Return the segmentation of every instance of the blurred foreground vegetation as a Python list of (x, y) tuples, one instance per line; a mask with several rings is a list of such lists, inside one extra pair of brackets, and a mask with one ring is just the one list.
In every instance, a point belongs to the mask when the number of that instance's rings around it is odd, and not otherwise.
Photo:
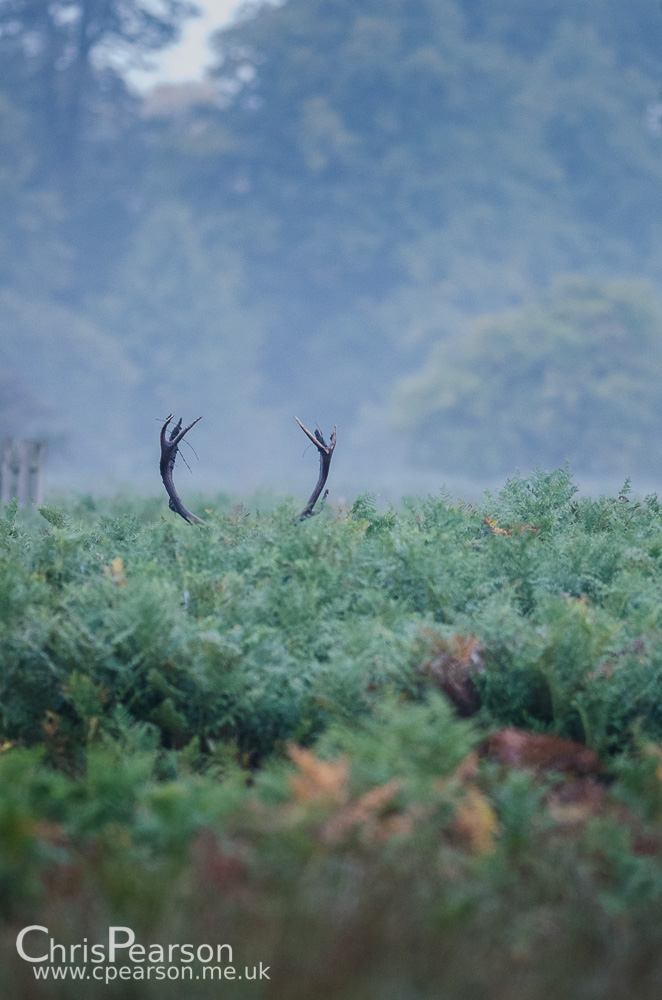
[(0, 522), (0, 933), (2, 993), (13, 998), (212, 996), (206, 984), (126, 982), (101, 986), (41, 983), (15, 953), (16, 932), (30, 923), (45, 925), (60, 942), (104, 939), (110, 924), (130, 925), (143, 941), (231, 942), (241, 965), (270, 965), (270, 981), (223, 984), (236, 997), (433, 998), (654, 997), (662, 975), (662, 509), (656, 495), (636, 500), (626, 483), (619, 497), (578, 498), (567, 469), (514, 478), (475, 507), (443, 495), (404, 502), (400, 510), (378, 510), (371, 495), (297, 524), (294, 503), (257, 511), (220, 499), (206, 509), (206, 526), (190, 527), (154, 501), (79, 499), (26, 512), (4, 507)]

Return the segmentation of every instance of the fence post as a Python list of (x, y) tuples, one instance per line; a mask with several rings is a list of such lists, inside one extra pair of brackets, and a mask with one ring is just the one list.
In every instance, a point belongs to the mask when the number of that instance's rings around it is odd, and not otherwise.
[(39, 505), (43, 503), (44, 483), (44, 473), (47, 445), (47, 441), (39, 440), (5, 438), (2, 442), (0, 456), (0, 504), (6, 504), (16, 497), (20, 507), (26, 506), (29, 500), (33, 500)]

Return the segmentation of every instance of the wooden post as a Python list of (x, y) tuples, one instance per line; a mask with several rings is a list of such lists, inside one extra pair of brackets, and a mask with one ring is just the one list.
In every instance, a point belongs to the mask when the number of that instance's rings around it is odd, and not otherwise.
[(23, 439), (15, 442), (16, 470), (15, 468), (16, 482), (16, 494), (19, 504), (19, 508), (25, 506), (29, 497), (30, 461), (32, 441)]
[(2, 442), (1, 450), (0, 473), (0, 504), (4, 505), (10, 502), (12, 495), (11, 489), (12, 483), (11, 461), (12, 447), (13, 441), (9, 438), (5, 438)]
[(47, 445), (46, 441), (38, 440), (5, 438), (2, 442), (0, 453), (0, 504), (6, 504), (16, 497), (20, 507), (25, 507), (30, 499), (38, 505), (43, 504), (44, 482), (44, 473)]
[(42, 439), (33, 441), (35, 446), (33, 455), (32, 476), (32, 480), (30, 486), (31, 494), (37, 506), (43, 505), (44, 499), (44, 480), (47, 451), (47, 441)]

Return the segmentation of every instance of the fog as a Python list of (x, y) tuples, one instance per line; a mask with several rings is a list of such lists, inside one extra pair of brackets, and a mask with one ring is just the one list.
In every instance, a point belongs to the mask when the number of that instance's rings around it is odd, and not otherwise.
[(252, 5), (207, 39), (209, 65), (201, 79), (185, 82), (181, 68), (150, 86), (145, 66), (169, 53), (194, 16), (191, 4), (164, 0), (157, 14), (147, 0), (35, 3), (0, 6), (0, 407), (5, 435), (49, 440), (47, 486), (52, 491), (158, 491), (159, 427), (171, 412), (187, 423), (202, 415), (177, 461), (178, 486), (185, 491), (246, 495), (258, 489), (307, 496), (317, 476), (317, 455), (294, 421), (339, 434), (329, 484), (333, 501), (368, 491), (388, 501), (443, 486), (471, 499), (521, 469), (570, 465), (583, 490), (617, 490), (627, 475), (642, 493), (659, 488), (662, 354), (662, 127), (662, 13), (647, 0), (616, 8), (602, 0), (524, 3), (520, 0), (331, 0)]

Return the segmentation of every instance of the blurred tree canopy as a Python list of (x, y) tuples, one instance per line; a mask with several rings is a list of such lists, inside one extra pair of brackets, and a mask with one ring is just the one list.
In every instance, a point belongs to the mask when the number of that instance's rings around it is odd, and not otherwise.
[[(0, 7), (0, 289), (13, 305), (2, 314), (20, 330), (35, 322), (43, 337), (63, 337), (74, 351), (74, 332), (85, 330), (120, 359), (116, 389), (124, 401), (122, 467), (143, 471), (154, 420), (179, 407), (206, 413), (198, 438), (214, 451), (213, 426), (296, 412), (352, 432), (371, 413), (370, 435), (386, 433), (392, 393), (406, 372), (419, 370), (434, 347), (472, 369), (461, 353), (461, 340), (476, 318), (533, 302), (560, 274), (588, 275), (599, 281), (662, 280), (662, 71), (662, 13), (647, 0), (635, 0), (626, 8), (601, 0), (470, 0), (292, 0), (252, 5), (214, 39), (215, 62), (205, 87), (142, 98), (126, 83), (125, 70), (173, 40), (195, 7), (184, 0), (4, 0)], [(0, 369), (22, 380), (30, 392), (52, 384), (34, 338), (20, 357), (0, 344)], [(401, 424), (419, 437), (428, 388), (414, 375), (398, 402)], [(77, 373), (75, 412), (93, 417), (99, 394), (98, 367)], [(616, 434), (575, 443), (591, 469), (610, 467)], [(457, 469), (480, 471), (460, 441), (468, 424), (456, 423)], [(624, 424), (644, 443), (652, 425), (639, 407)], [(72, 397), (59, 400), (64, 425), (75, 427)], [(590, 408), (597, 407), (597, 387), (586, 387)], [(107, 462), (115, 462), (119, 449), (107, 444)], [(616, 403), (603, 416), (616, 420)]]
[(0, 92), (0, 288), (9, 286), (27, 293), (43, 295), (56, 294), (68, 285), (71, 275), (72, 249), (62, 237), (61, 226), (64, 212), (57, 192), (36, 182), (38, 151), (36, 139), (30, 128), (30, 117), (12, 104), (8, 97)]
[(20, 95), (22, 104), (31, 110), (43, 128), (43, 150), (57, 169), (70, 171), (77, 164), (77, 155), (84, 135), (98, 127), (106, 111), (121, 107), (126, 89), (119, 69), (143, 60), (148, 52), (162, 48), (176, 38), (182, 20), (196, 12), (196, 7), (187, 0), (161, 0), (156, 4), (139, 0), (2, 0), (0, 13), (0, 82)]
[[(193, 224), (189, 209), (180, 202), (167, 202), (157, 206), (133, 232), (112, 290), (96, 307), (98, 326), (107, 331), (133, 362), (139, 374), (140, 390), (133, 411), (148, 428), (158, 415), (167, 416), (176, 400), (180, 409), (213, 414), (218, 425), (207, 432), (222, 445), (206, 448), (207, 460), (227, 470), (230, 457), (225, 452), (239, 426), (257, 412), (260, 386), (259, 363), (261, 328), (258, 315), (253, 316), (240, 256), (209, 241), (202, 226)], [(148, 440), (144, 458), (147, 462), (155, 441)]]
[(658, 138), (646, 131), (643, 112), (660, 84), (655, 42), (662, 42), (662, 22), (640, 4), (625, 14), (602, 0), (580, 5), (559, 1), (532, 6), (511, 0), (471, 3), (454, 0), (324, 0), (291, 0), (282, 6), (268, 7), (217, 36), (218, 66), (214, 75), (226, 106), (215, 116), (209, 137), (218, 142), (218, 123), (224, 126), (224, 170), (212, 187), (220, 220), (247, 261), (253, 283), (282, 319), (269, 338), (280, 351), (291, 344), (292, 331), (307, 330), (294, 363), (277, 381), (278, 390), (298, 388), (326, 345), (352, 360), (358, 336), (364, 363), (359, 377), (352, 362), (333, 381), (343, 395), (379, 396), (385, 382), (421, 358), (431, 341), (452, 333), (457, 319), (514, 303), (547, 284), (554, 274), (586, 270), (609, 274), (660, 273), (662, 259), (656, 208), (662, 170)]
[(646, 282), (600, 281), (579, 277), (557, 279), (548, 290), (520, 308), (474, 320), (459, 338), (435, 345), (421, 372), (402, 381), (396, 394), (399, 426), (410, 432), (417, 460), (450, 471), (462, 470), (478, 476), (511, 472), (516, 467), (530, 467), (541, 461), (553, 468), (566, 462), (593, 474), (647, 472), (662, 462), (660, 435), (660, 384), (662, 380), (662, 311), (653, 287)]

